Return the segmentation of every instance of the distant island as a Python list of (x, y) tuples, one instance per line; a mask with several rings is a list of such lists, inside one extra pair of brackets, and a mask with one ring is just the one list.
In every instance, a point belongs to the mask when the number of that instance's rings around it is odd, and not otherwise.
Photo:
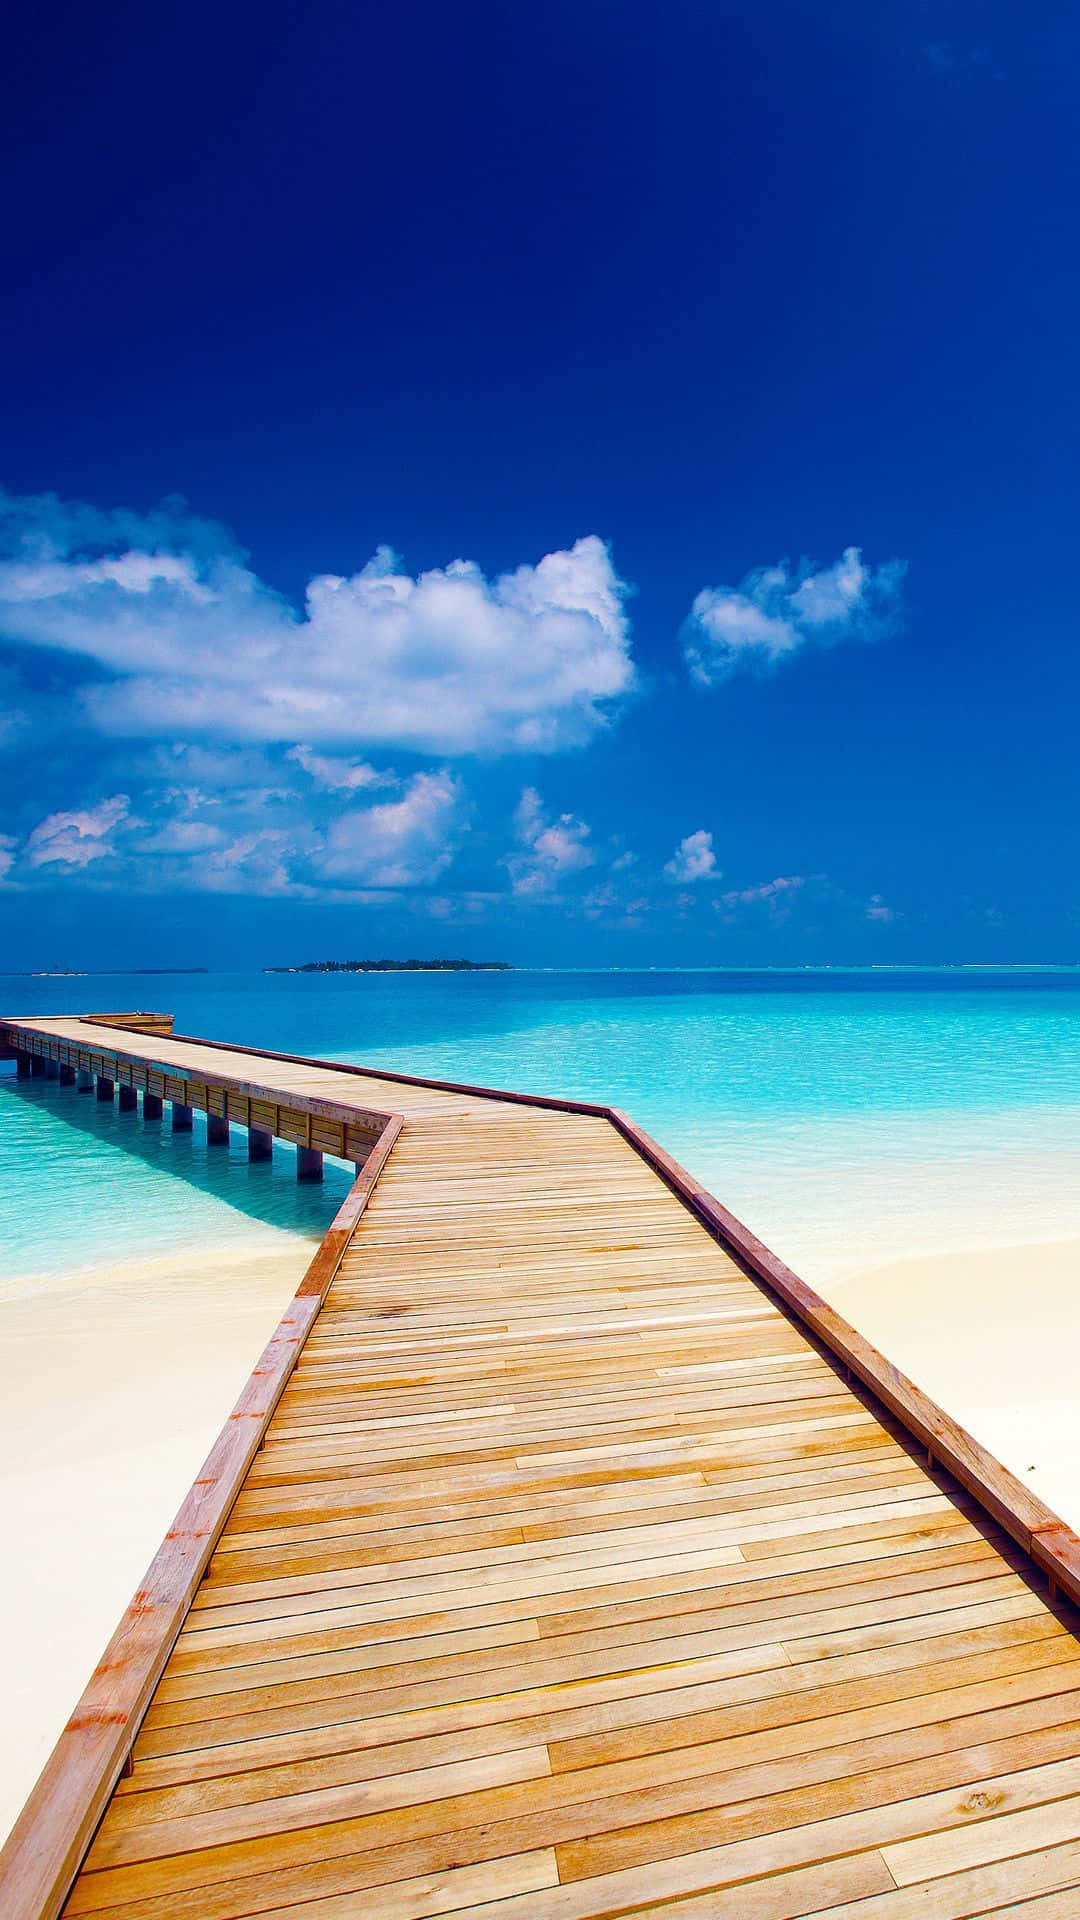
[(510, 963), (499, 961), (476, 962), (464, 959), (417, 959), (394, 960), (385, 958), (376, 960), (358, 959), (314, 961), (291, 967), (267, 967), (262, 970), (268, 974), (301, 973), (363, 973), (512, 971)]
[(194, 967), (150, 967), (90, 969), (61, 968), (41, 969), (15, 972), (6, 977), (40, 979), (95, 978), (161, 976), (207, 974), (210, 970), (204, 966)]

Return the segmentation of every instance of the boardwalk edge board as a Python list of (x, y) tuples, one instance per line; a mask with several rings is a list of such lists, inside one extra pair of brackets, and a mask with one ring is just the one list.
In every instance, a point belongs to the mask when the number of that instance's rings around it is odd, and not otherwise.
[[(249, 1468), (403, 1125), (404, 1116), (290, 1092), (290, 1101), (366, 1133), (365, 1162), (239, 1399), (59, 1741), (0, 1856), (0, 1911), (6, 1920), (56, 1920), (130, 1755), (131, 1748)], [(151, 1071), (172, 1082), (178, 1101), (194, 1086), (151, 1050), (160, 1041), (450, 1094), (587, 1116), (609, 1124), (746, 1274), (797, 1324), (836, 1369), (856, 1379), (926, 1455), (928, 1467), (940, 1466), (1005, 1530), (1060, 1593), (1080, 1601), (1080, 1538), (765, 1246), (622, 1111), (613, 1107), (425, 1078), (174, 1034), (168, 1014), (82, 1015), (81, 1021), (119, 1036), (107, 1049), (91, 1034), (85, 1049), (70, 1039), (81, 1017), (65, 1016), (61, 1037), (47, 1016), (0, 1019), (0, 1058), (27, 1051), (149, 1088)], [(231, 1099), (277, 1099), (284, 1089), (224, 1070), (201, 1081), (205, 1093), (219, 1089), (226, 1113)]]
[(990, 1453), (759, 1240), (625, 1114), (611, 1108), (610, 1119), (750, 1276), (760, 1280), (844, 1367), (853, 1372), (938, 1465), (943, 1466), (1023, 1548), (1072, 1601), (1080, 1603), (1080, 1537)]

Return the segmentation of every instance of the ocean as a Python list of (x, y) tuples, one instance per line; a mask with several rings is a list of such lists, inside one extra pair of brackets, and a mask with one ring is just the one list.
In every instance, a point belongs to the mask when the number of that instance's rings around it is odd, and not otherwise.
[[(18, 1014), (160, 1006), (187, 1032), (429, 1075), (610, 1102), (626, 1108), (755, 1232), (814, 1284), (901, 1256), (1063, 1240), (1080, 1232), (1080, 972), (733, 973), (658, 972), (356, 975), (191, 974), (0, 979), (0, 1006)], [(241, 1132), (228, 1152), (206, 1150), (204, 1131), (178, 1136), (46, 1081), (20, 1082), (0, 1073), (0, 1296), (85, 1264), (134, 1258), (150, 1234), (164, 1250), (293, 1234), (317, 1241), (348, 1185), (348, 1169), (329, 1162), (324, 1188), (297, 1187), (285, 1151), (269, 1165), (248, 1166)]]

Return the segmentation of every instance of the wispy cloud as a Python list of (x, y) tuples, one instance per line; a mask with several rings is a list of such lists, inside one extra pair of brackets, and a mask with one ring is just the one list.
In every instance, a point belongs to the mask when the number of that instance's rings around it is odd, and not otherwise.
[(884, 924), (890, 924), (900, 920), (903, 916), (899, 910), (889, 906), (878, 892), (870, 897), (865, 909), (865, 916), (868, 921)]
[(545, 810), (540, 794), (533, 786), (523, 791), (514, 819), (518, 849), (505, 856), (503, 863), (509, 872), (514, 893), (528, 898), (550, 896), (565, 878), (592, 865), (594, 860), (588, 825), (568, 812), (552, 818)]
[(889, 906), (877, 891), (868, 897), (841, 884), (822, 872), (811, 874), (785, 874), (725, 891), (714, 900), (714, 911), (722, 924), (778, 928), (793, 919), (807, 925), (826, 913), (833, 924), (854, 931), (861, 921), (885, 925), (903, 921), (903, 911)]
[(24, 855), (27, 867), (38, 868), (52, 864), (71, 869), (81, 869), (114, 853), (113, 833), (128, 817), (130, 802), (127, 795), (119, 794), (106, 799), (96, 806), (83, 810), (52, 813), (38, 823), (27, 837)]
[(287, 750), (286, 758), (296, 763), (320, 788), (339, 793), (353, 793), (393, 783), (393, 775), (381, 772), (365, 762), (355, 762), (343, 756), (320, 755), (304, 744)]
[(14, 744), (29, 724), (29, 715), (16, 705), (8, 704), (14, 693), (16, 684), (13, 676), (0, 671), (0, 700), (4, 703), (0, 708), (0, 752)]
[(985, 42), (966, 47), (959, 47), (951, 43), (939, 41), (923, 42), (922, 51), (927, 61), (935, 73), (945, 76), (990, 64), (990, 49)]
[(793, 900), (808, 882), (805, 875), (788, 875), (736, 890), (727, 891), (721, 896), (722, 906), (731, 911), (741, 908), (766, 907), (774, 916), (788, 912)]
[(396, 789), (393, 799), (367, 804), (276, 786), (203, 785), (193, 781), (149, 786), (141, 793), (136, 814), (126, 795), (112, 795), (83, 807), (54, 812), (35, 823), (21, 841), (12, 835), (3, 844), (8, 882), (31, 886), (47, 876), (76, 876), (88, 885), (146, 893), (207, 892), (343, 899), (425, 889), (451, 865), (463, 834), (468, 830), (470, 807), (463, 785), (447, 769), (440, 769), (401, 780), (386, 776)]
[(869, 642), (888, 636), (898, 625), (905, 562), (893, 559), (876, 568), (864, 564), (860, 549), (852, 545), (832, 566), (816, 569), (807, 560), (794, 567), (787, 561), (749, 573), (737, 587), (708, 587), (696, 596), (684, 632), (684, 652), (693, 679), (709, 687), (741, 668), (771, 669), (807, 645), (830, 646), (846, 640)]
[(393, 746), (441, 754), (561, 751), (582, 746), (602, 727), (634, 681), (623, 587), (604, 542), (594, 534), (492, 579), (466, 559), (411, 576), (385, 546), (353, 575), (321, 574), (309, 580), (302, 611), (257, 576), (225, 530), (195, 519), (174, 502), (149, 515), (107, 513), (52, 497), (0, 497), (0, 632), (23, 646), (56, 650), (95, 666), (79, 695), (88, 718), (103, 731), (123, 736), (186, 735), (272, 742)]
[(663, 870), (672, 883), (687, 885), (702, 881), (718, 881), (722, 876), (716, 860), (711, 831), (700, 829), (684, 837)]

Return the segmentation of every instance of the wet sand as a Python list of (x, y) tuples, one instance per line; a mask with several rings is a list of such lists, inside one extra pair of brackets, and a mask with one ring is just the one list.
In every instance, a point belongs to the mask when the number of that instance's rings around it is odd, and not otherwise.
[(0, 1406), (0, 1524), (5, 1546), (5, 1575), (0, 1603), (0, 1686), (7, 1736), (0, 1747), (0, 1841), (10, 1828), (75, 1703), (271, 1332), (300, 1281), (317, 1244), (294, 1234), (265, 1232), (250, 1241), (54, 1278), (0, 1305), (0, 1333), (5, 1359), (5, 1390)]

